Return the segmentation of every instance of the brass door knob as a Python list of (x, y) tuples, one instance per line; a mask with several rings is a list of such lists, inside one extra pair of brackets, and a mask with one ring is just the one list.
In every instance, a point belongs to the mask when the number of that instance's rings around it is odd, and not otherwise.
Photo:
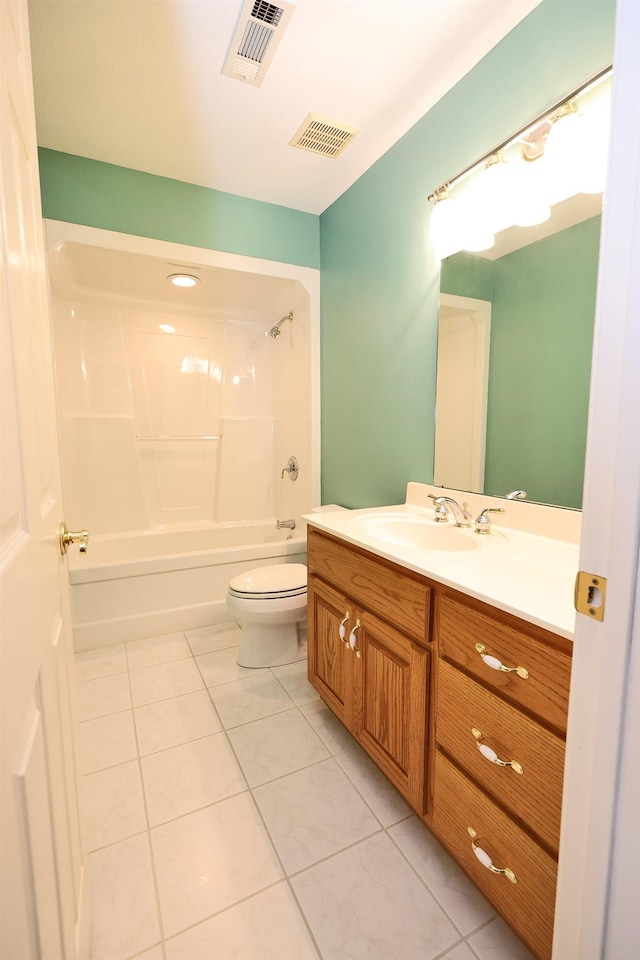
[(68, 530), (66, 523), (62, 522), (59, 527), (59, 541), (60, 551), (62, 555), (66, 554), (70, 544), (78, 543), (80, 552), (84, 554), (87, 552), (87, 547), (89, 538), (89, 534), (87, 530), (73, 531)]

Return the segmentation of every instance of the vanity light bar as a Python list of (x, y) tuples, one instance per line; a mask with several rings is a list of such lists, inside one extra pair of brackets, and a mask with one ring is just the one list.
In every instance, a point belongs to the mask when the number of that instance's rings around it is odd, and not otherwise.
[(548, 109), (520, 129), (511, 137), (489, 151), (436, 189), (428, 196), (428, 200), (434, 204), (446, 197), (451, 188), (485, 165), (490, 158), (511, 146), (517, 142), (524, 139), (544, 121), (552, 122), (570, 110), (571, 101), (594, 88), (611, 75), (613, 69), (611, 63), (579, 87), (559, 100)]

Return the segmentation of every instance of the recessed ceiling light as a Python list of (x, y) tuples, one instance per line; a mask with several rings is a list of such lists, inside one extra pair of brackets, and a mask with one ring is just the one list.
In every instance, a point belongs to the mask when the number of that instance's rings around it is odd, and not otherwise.
[(183, 274), (173, 274), (166, 277), (173, 284), (180, 287), (193, 287), (199, 282), (199, 278), (193, 275)]

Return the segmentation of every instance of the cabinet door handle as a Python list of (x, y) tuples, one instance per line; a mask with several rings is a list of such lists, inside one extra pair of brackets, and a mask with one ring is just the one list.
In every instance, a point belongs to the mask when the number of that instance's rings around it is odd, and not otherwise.
[(355, 652), (357, 658), (361, 658), (361, 653), (356, 647), (356, 631), (360, 629), (361, 624), (358, 618), (355, 625), (350, 632), (348, 641), (350, 649)]
[(524, 772), (522, 765), (516, 760), (505, 761), (499, 758), (495, 751), (489, 746), (482, 742), (482, 733), (476, 728), (472, 728), (472, 733), (476, 741), (476, 745), (480, 753), (488, 760), (498, 766), (503, 767), (511, 767), (515, 773), (522, 775)]
[(471, 844), (473, 852), (476, 857), (483, 866), (495, 874), (504, 876), (514, 884), (518, 883), (515, 873), (509, 868), (498, 868), (494, 866), (490, 856), (477, 842), (478, 838), (477, 832), (471, 827), (467, 827), (467, 831), (471, 839)]
[(522, 679), (528, 679), (529, 675), (528, 670), (523, 666), (509, 667), (505, 666), (498, 658), (486, 653), (486, 648), (484, 644), (480, 643), (476, 643), (475, 648), (478, 653), (485, 664), (492, 669), (509, 673), (514, 672)]
[(339, 636), (341, 641), (346, 642), (346, 625), (351, 616), (348, 610), (340, 623), (339, 628)]

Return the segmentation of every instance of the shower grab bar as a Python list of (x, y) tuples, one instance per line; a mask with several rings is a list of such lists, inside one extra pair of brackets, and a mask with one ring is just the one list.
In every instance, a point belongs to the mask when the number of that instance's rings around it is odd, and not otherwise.
[(142, 441), (155, 441), (159, 440), (164, 441), (184, 440), (191, 441), (205, 441), (218, 440), (222, 439), (221, 435), (195, 435), (191, 436), (179, 435), (137, 435), (135, 439)]

